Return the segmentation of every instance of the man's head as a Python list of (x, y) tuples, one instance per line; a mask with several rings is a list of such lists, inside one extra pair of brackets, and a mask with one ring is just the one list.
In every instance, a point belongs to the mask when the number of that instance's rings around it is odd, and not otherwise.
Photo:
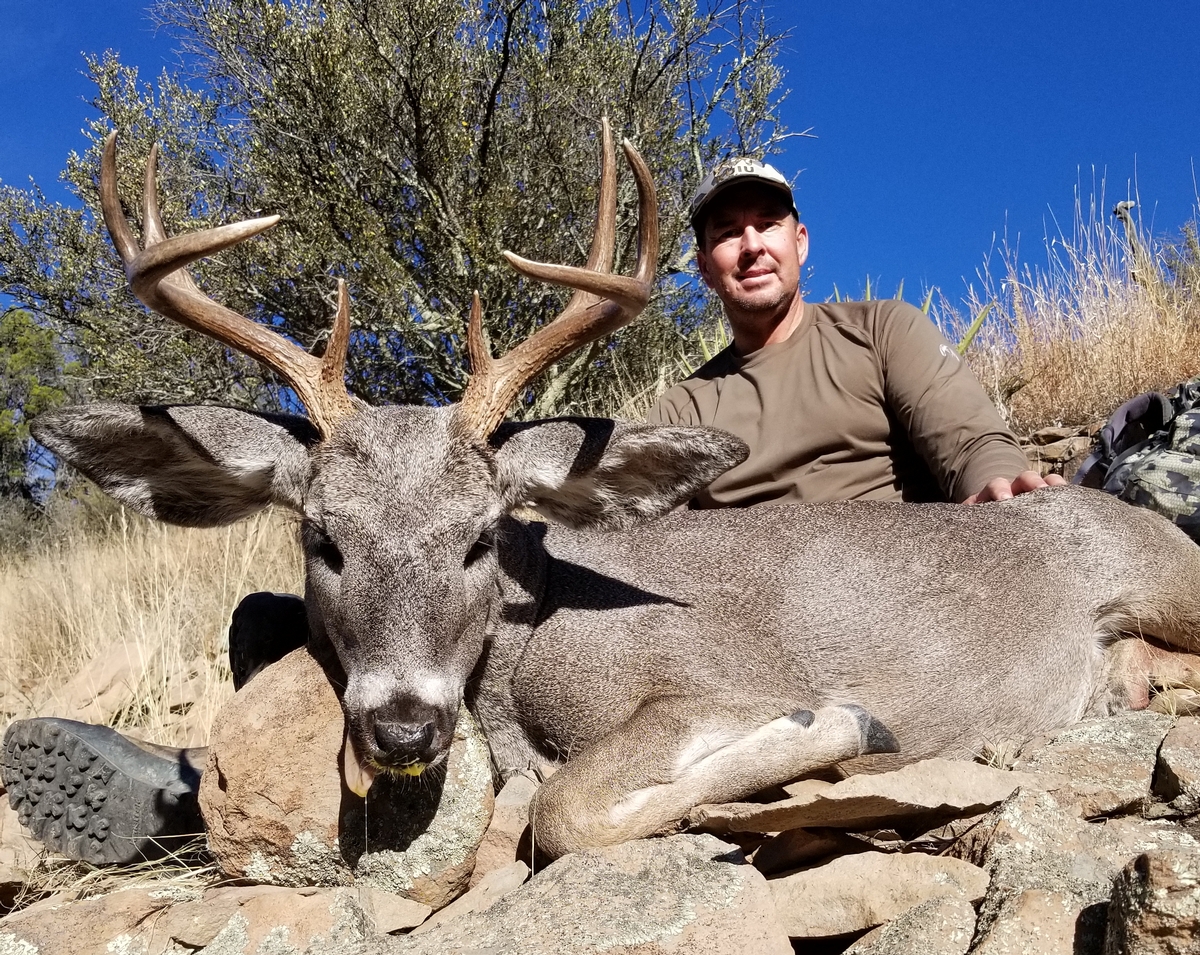
[(691, 220), (697, 235), (697, 262), (704, 281), (722, 300), (735, 331), (765, 322), (771, 326), (760, 330), (768, 333), (799, 300), (799, 271), (807, 256), (807, 231), (798, 219), (788, 181), (772, 167), (747, 157), (724, 161), (703, 180), (692, 201)]
[(705, 222), (715, 202), (730, 188), (740, 184), (755, 183), (778, 194), (798, 222), (798, 218), (790, 185), (782, 174), (772, 166), (751, 157), (734, 157), (722, 161), (703, 178), (692, 198), (689, 210), (689, 219), (699, 244), (703, 244)]

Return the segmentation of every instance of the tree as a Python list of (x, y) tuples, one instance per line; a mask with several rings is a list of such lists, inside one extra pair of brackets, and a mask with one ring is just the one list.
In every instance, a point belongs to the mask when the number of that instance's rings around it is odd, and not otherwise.
[[(504, 247), (547, 261), (581, 263), (589, 245), (597, 182), (597, 137), (601, 115), (638, 146), (659, 183), (665, 281), (645, 315), (619, 337), (565, 360), (537, 382), (518, 413), (585, 412), (614, 404), (614, 392), (648, 387), (680, 350), (679, 335), (707, 319), (701, 295), (683, 272), (687, 201), (703, 169), (728, 152), (765, 154), (787, 135), (776, 120), (781, 74), (774, 61), (780, 39), (746, 0), (705, 7), (610, 0), (162, 0), (156, 12), (182, 42), (191, 77), (163, 76), (151, 87), (110, 54), (89, 61), (98, 91), (90, 148), (69, 158), (66, 176), (87, 208), (77, 211), (49, 204), (36, 190), (0, 189), (0, 289), (57, 325), (88, 358), (95, 391), (144, 398), (212, 398), (266, 405), (281, 399), (262, 371), (133, 308), (95, 214), (99, 142), (110, 127), (120, 130), (122, 196), (139, 196), (143, 162), (153, 140), (161, 141), (164, 218), (172, 232), (272, 212), (286, 216), (273, 232), (196, 267), (203, 287), (227, 303), (319, 350), (332, 311), (333, 275), (348, 278), (354, 299), (350, 387), (370, 401), (442, 402), (455, 399), (467, 377), (462, 332), (472, 289), (479, 289), (494, 350), (505, 350), (557, 311), (566, 294), (519, 279), (499, 258)], [(618, 269), (633, 261), (635, 193), (627, 175), (620, 194)]]
[(39, 503), (51, 485), (56, 462), (33, 441), (29, 432), (29, 422), (36, 415), (65, 403), (70, 394), (70, 379), (78, 370), (72, 363), (64, 363), (51, 331), (35, 323), (30, 314), (15, 308), (0, 314), (0, 394), (5, 395), (0, 410), (0, 498), (16, 499), (27, 505)]

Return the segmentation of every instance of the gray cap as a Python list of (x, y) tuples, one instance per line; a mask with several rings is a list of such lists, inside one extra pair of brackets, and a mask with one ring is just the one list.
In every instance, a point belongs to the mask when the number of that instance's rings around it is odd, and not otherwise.
[(757, 181), (776, 189), (785, 195), (794, 213), (796, 212), (792, 190), (786, 178), (772, 166), (751, 157), (732, 157), (721, 162), (704, 177), (691, 200), (689, 218), (694, 229), (700, 215), (711, 202), (730, 186), (747, 181)]

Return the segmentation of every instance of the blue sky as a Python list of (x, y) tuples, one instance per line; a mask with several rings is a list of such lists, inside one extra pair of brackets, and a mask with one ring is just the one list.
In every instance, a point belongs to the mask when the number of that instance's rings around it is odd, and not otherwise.
[[(791, 32), (780, 62), (787, 71), (785, 120), (794, 131), (811, 127), (816, 138), (794, 140), (776, 163), (789, 177), (798, 173), (797, 201), (811, 234), (809, 296), (826, 299), (837, 285), (843, 292), (860, 293), (867, 275), (887, 295), (904, 279), (906, 297), (914, 301), (931, 284), (957, 300), (996, 241), (1006, 234), (1028, 262), (1044, 260), (1043, 235), (1070, 224), (1076, 186), (1090, 194), (1093, 180), (1106, 179), (1107, 208), (1137, 185), (1143, 216), (1156, 232), (1173, 232), (1196, 214), (1196, 161), (1200, 159), (1200, 4), (1189, 2), (1114, 3), (1109, 0), (846, 2), (767, 5), (773, 20)], [(0, 0), (0, 181), (22, 186), (32, 175), (53, 199), (64, 197), (55, 180), (69, 150), (79, 148), (91, 90), (83, 75), (83, 52), (112, 48), (151, 76), (173, 61), (171, 40), (153, 29), (141, 0), (59, 0), (45, 4)]]

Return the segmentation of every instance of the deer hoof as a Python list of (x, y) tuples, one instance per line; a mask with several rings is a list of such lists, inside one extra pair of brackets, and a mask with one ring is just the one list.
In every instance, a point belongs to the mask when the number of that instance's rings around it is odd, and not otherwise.
[(898, 753), (902, 750), (895, 737), (887, 727), (859, 704), (845, 704), (841, 707), (850, 712), (858, 723), (862, 741), (861, 755)]

